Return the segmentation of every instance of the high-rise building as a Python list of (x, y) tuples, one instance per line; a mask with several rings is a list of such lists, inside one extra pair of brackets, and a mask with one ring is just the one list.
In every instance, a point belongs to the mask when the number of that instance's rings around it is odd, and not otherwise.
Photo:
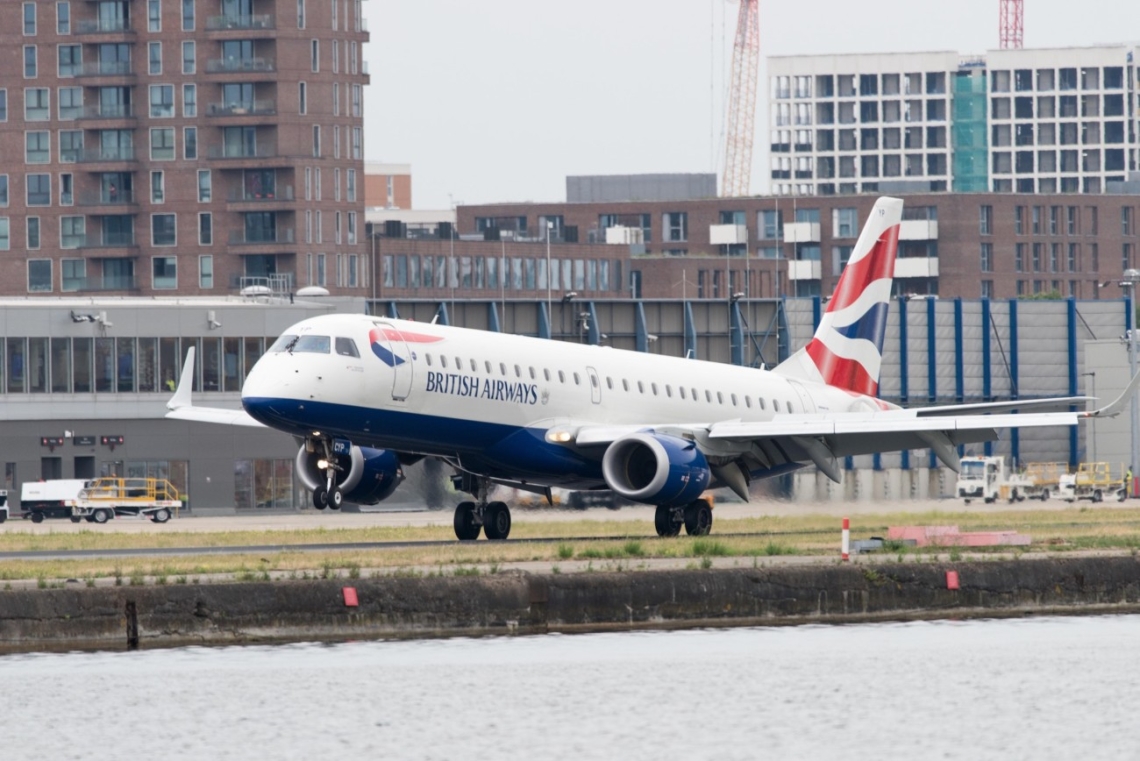
[(284, 290), (319, 284), (334, 293), (364, 293), (370, 276), (364, 236), (362, 94), (369, 77), (361, 55), (368, 38), (359, 0), (73, 0), (57, 2), (7, 2), (0, 5), (0, 38), (10, 63), (0, 68), (0, 150), (6, 158), (0, 178), (0, 295), (92, 292), (181, 295), (230, 293), (250, 284)]
[(770, 175), (773, 192), (783, 195), (824, 195), (879, 192), (928, 191), (1051, 193), (1104, 193), (1137, 169), (1138, 114), (1135, 108), (1140, 72), (1135, 44), (1075, 48), (994, 50), (979, 58), (951, 52), (770, 57)]

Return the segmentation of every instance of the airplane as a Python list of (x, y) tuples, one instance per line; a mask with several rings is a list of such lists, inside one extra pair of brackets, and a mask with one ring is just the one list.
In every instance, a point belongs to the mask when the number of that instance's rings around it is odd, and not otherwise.
[(782, 475), (813, 464), (835, 482), (841, 481), (840, 457), (929, 447), (946, 466), (959, 470), (958, 447), (996, 439), (1000, 428), (1076, 425), (1081, 418), (1118, 415), (1138, 387), (1139, 374), (1115, 403), (1095, 411), (1074, 411), (1087, 396), (906, 408), (876, 398), (903, 201), (885, 196), (876, 202), (810, 343), (770, 370), (365, 315), (325, 315), (304, 320), (286, 330), (251, 370), (241, 390), (242, 411), (192, 405), (193, 347), (189, 351), (167, 418), (270, 427), (298, 438), (297, 471), (318, 509), (337, 509), (344, 503), (375, 504), (391, 495), (404, 477), (404, 467), (425, 457), (439, 458), (455, 468), (454, 486), (474, 498), (455, 507), (454, 530), (459, 540), (507, 539), (512, 525), (508, 505), (489, 499), (496, 484), (551, 496), (551, 489), (609, 490), (629, 500), (655, 506), (655, 530), (662, 537), (710, 532), (713, 512), (701, 493), (725, 486), (747, 501), (752, 480)]

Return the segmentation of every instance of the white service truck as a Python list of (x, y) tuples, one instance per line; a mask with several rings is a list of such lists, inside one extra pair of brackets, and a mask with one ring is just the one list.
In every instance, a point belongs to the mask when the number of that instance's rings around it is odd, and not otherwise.
[(7, 502), (8, 495), (7, 490), (0, 490), (0, 523), (4, 523), (9, 517), (9, 508)]
[(960, 459), (961, 467), (956, 486), (957, 495), (969, 504), (972, 499), (981, 499), (988, 504), (1000, 499), (1012, 502), (1021, 501), (1028, 498), (1047, 500), (1050, 495), (1050, 488), (1047, 482), (1040, 482), (1031, 475), (1014, 472), (1008, 468), (1004, 457), (996, 456), (987, 457), (964, 457)]
[(29, 518), (36, 523), (40, 523), (46, 518), (72, 518), (72, 510), (69, 502), (75, 499), (88, 482), (82, 479), (59, 479), (22, 483), (20, 505), (22, 517)]

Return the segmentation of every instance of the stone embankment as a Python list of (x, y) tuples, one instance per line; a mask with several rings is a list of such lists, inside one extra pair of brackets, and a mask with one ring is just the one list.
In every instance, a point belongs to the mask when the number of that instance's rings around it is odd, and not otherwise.
[(946, 563), (901, 563), (557, 574), (511, 572), (474, 576), (409, 577), (393, 576), (350, 580), (280, 581), (180, 585), (8, 590), (0, 592), (0, 652), (78, 649), (110, 649), (372, 638), (412, 638), (701, 627), (775, 625), (1004, 616), (1140, 612), (1140, 560), (1119, 556)]

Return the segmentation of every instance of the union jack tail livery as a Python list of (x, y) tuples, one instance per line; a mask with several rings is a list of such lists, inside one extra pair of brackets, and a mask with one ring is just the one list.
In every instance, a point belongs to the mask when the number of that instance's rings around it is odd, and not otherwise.
[(903, 205), (902, 199), (884, 197), (877, 201), (863, 229), (817, 330), (809, 344), (775, 368), (775, 372), (794, 378), (821, 382), (856, 393), (872, 396), (877, 394), (883, 347)]

